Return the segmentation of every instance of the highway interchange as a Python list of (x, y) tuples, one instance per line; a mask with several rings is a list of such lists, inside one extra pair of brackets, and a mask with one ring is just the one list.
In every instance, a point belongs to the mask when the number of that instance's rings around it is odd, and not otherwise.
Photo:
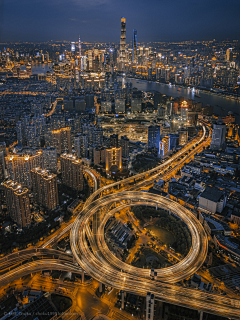
[[(88, 172), (95, 182), (94, 187), (95, 192), (87, 199), (83, 208), (79, 213), (76, 219), (44, 244), (41, 249), (33, 249), (23, 250), (8, 256), (0, 260), (0, 284), (4, 285), (26, 274), (43, 270), (59, 270), (79, 272), (83, 269), (96, 280), (114, 288), (145, 296), (150, 292), (154, 294), (156, 299), (228, 317), (234, 319), (240, 319), (240, 300), (233, 299), (223, 296), (187, 288), (173, 284), (188, 277), (198, 270), (205, 260), (208, 249), (208, 243), (207, 236), (201, 224), (190, 211), (170, 199), (149, 193), (138, 191), (152, 184), (155, 179), (162, 177), (169, 178), (171, 172), (178, 170), (191, 156), (199, 152), (202, 148), (210, 143), (211, 128), (202, 122), (202, 130), (184, 147), (161, 165), (148, 171), (97, 189), (97, 180), (93, 171)], [(106, 244), (104, 236), (104, 227), (108, 219), (118, 211), (135, 205), (145, 205), (161, 207), (180, 217), (187, 225), (192, 237), (192, 246), (187, 256), (179, 263), (167, 268), (157, 270), (157, 279), (153, 280), (150, 276), (150, 270), (136, 268), (121, 261), (112, 254)], [(47, 248), (71, 230), (71, 235), (70, 239), (72, 251), (78, 265), (73, 263), (72, 257)], [(18, 264), (34, 255), (38, 257), (36, 261), (30, 261), (20, 265)], [(93, 226), (91, 231), (90, 224)]]

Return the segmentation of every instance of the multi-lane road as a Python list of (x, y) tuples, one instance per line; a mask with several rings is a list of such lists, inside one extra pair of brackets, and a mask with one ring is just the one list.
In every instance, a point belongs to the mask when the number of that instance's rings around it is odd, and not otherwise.
[[(0, 284), (3, 284), (25, 274), (45, 269), (55, 269), (79, 272), (82, 268), (95, 279), (112, 287), (145, 296), (149, 291), (155, 294), (156, 299), (225, 316), (235, 319), (239, 319), (240, 309), (240, 301), (221, 296), (187, 288), (173, 284), (189, 276), (200, 268), (206, 257), (208, 244), (206, 235), (202, 226), (190, 211), (170, 199), (143, 192), (132, 191), (151, 185), (156, 178), (164, 177), (168, 178), (195, 154), (199, 152), (202, 148), (210, 143), (211, 128), (202, 122), (202, 130), (183, 148), (162, 164), (148, 171), (108, 185), (96, 190), (99, 184), (93, 171), (87, 172), (94, 181), (94, 193), (88, 198), (74, 223), (70, 223), (42, 246), (46, 248), (58, 239), (71, 230), (71, 245), (74, 256), (80, 266), (74, 265), (67, 257), (55, 258), (49, 258), (50, 251), (40, 259), (16, 266), (17, 262), (27, 258), (28, 253), (19, 251), (18, 256), (12, 256), (8, 262), (0, 260), (0, 268), (7, 268), (11, 262), (14, 268), (0, 276)], [(158, 274), (157, 280), (151, 280), (149, 270), (136, 268), (121, 261), (114, 256), (105, 243), (104, 234), (104, 227), (109, 217), (122, 208), (140, 204), (163, 207), (179, 216), (187, 225), (192, 236), (192, 245), (188, 254), (182, 261), (175, 265), (167, 268), (157, 270)], [(92, 219), (93, 229), (89, 228)]]

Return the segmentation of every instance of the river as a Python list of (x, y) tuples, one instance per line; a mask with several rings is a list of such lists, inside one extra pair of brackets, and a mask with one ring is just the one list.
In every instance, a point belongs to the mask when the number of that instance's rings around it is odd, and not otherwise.
[(202, 102), (204, 106), (208, 104), (214, 106), (214, 113), (220, 116), (226, 116), (229, 111), (234, 112), (236, 118), (236, 122), (240, 125), (240, 100), (232, 100), (223, 96), (206, 92), (201, 90), (198, 94), (201, 98), (195, 97), (194, 93), (190, 90), (186, 88), (182, 88), (178, 86), (176, 86), (150, 81), (126, 78), (125, 82), (131, 82), (133, 86), (142, 91), (154, 91), (152, 90), (158, 91), (165, 95), (173, 97), (178, 97), (182, 96), (187, 99), (192, 99), (198, 102)]
[[(128, 78), (125, 79), (126, 82), (131, 82), (133, 86), (142, 91), (158, 91), (165, 95), (173, 97), (178, 97), (182, 96), (187, 99), (192, 99), (198, 102), (202, 102), (203, 106), (208, 104), (214, 106), (214, 114), (221, 116), (226, 116), (229, 111), (232, 111), (235, 115), (236, 121), (240, 126), (240, 100), (233, 100), (229, 98), (215, 94), (209, 93), (201, 90), (199, 94), (200, 98), (196, 97), (194, 92), (187, 88), (183, 88), (176, 86), (150, 81)], [(52, 64), (40, 64), (32, 66), (32, 73), (46, 73), (47, 71), (51, 71)], [(22, 67), (23, 69), (26, 67)]]

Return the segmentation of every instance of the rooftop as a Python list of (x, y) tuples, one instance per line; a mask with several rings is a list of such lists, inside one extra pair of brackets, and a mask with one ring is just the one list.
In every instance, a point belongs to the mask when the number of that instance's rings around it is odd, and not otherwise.
[(218, 189), (214, 187), (207, 187), (203, 193), (202, 193), (200, 197), (201, 197), (214, 202), (218, 202), (223, 195), (223, 192)]

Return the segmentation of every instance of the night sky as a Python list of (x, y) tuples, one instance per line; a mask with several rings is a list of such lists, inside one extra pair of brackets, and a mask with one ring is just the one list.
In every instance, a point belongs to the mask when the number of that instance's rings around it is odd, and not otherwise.
[(82, 41), (97, 42), (118, 42), (120, 37), (120, 19), (123, 15), (127, 20), (127, 42), (131, 41), (133, 27), (138, 31), (138, 42), (159, 41), (202, 40), (208, 40), (215, 39), (219, 40), (240, 38), (240, 0), (125, 0), (11, 0), (0, 0), (0, 41), (37, 41), (60, 40), (77, 41), (79, 33)]

